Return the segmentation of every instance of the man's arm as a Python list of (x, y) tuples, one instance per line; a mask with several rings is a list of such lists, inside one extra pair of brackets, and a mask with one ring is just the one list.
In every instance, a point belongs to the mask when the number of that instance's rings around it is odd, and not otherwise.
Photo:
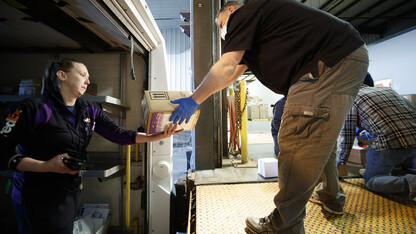
[(226, 87), (233, 82), (248, 68), (244, 65), (239, 65), (245, 51), (241, 50), (242, 51), (234, 51), (225, 53), (218, 62), (214, 64), (199, 86), (192, 95), (192, 96), (170, 101), (174, 104), (179, 104), (178, 108), (173, 113), (168, 120), (171, 121), (175, 124), (177, 123), (180, 125), (184, 121), (188, 122), (193, 114), (197, 110), (198, 106), (210, 96), (214, 93)]
[(356, 130), (358, 119), (358, 112), (354, 104), (348, 115), (340, 134), (340, 140), (338, 152), (339, 154), (339, 161), (345, 163), (348, 159), (354, 142)]
[(201, 83), (192, 95), (193, 100), (200, 105), (204, 101), (210, 96), (214, 93), (221, 90), (237, 80), (240, 75), (247, 69), (247, 65), (239, 65), (240, 62), (245, 52), (244, 49), (240, 51), (234, 51), (225, 53), (212, 67)]

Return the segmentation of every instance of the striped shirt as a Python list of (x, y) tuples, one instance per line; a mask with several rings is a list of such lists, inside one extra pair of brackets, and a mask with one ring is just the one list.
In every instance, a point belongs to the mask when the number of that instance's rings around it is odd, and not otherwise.
[(359, 91), (354, 101), (352, 108), (349, 113), (340, 135), (340, 146), (338, 151), (340, 160), (345, 161), (347, 160), (354, 142), (354, 139), (357, 125), (361, 129), (365, 130), (373, 136), (368, 147), (369, 149), (378, 151), (403, 148), (416, 148), (416, 113), (412, 111), (411, 103), (407, 102), (396, 92), (393, 89), (385, 87), (374, 87), (362, 86)]

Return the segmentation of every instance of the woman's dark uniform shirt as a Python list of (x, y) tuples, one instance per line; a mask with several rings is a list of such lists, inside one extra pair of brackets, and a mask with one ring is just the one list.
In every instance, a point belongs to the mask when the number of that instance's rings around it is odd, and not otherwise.
[(322, 11), (293, 0), (256, 0), (241, 7), (232, 14), (228, 21), (223, 53), (232, 51), (245, 50), (242, 61), (265, 86), (277, 93), (286, 95), (291, 84), (295, 83), (300, 77), (310, 72), (316, 74), (318, 60), (323, 61), (327, 66), (331, 67), (364, 44), (359, 34), (350, 24)]
[[(69, 156), (82, 159), (87, 159), (87, 153), (86, 149), (94, 132), (96, 132), (110, 141), (119, 144), (131, 144), (135, 143), (136, 132), (120, 127), (106, 115), (94, 104), (80, 98), (77, 101), (75, 105), (76, 111), (76, 116), (64, 104), (61, 97), (57, 97), (52, 94), (48, 94), (33, 98), (27, 99), (9, 108), (0, 126), (0, 150), (2, 169), (6, 169), (9, 159), (17, 153), (39, 160), (46, 161), (60, 154), (67, 153)], [(81, 181), (78, 175), (51, 173), (21, 172), (15, 172), (13, 183), (13, 200), (20, 203), (20, 192), (28, 192), (41, 189), (53, 193), (67, 193), (78, 189)]]

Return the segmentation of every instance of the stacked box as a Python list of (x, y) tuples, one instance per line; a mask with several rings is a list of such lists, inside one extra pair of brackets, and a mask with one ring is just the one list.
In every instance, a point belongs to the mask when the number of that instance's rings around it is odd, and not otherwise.
[(262, 119), (268, 119), (269, 115), (268, 106), (267, 104), (259, 104), (255, 105), (251, 105), (247, 106), (247, 117), (249, 120)]
[(251, 120), (255, 119), (259, 119), (260, 117), (260, 106), (258, 105), (249, 105), (251, 106), (247, 106), (247, 118)]
[(358, 146), (353, 146), (352, 151), (351, 149), (350, 155), (348, 159), (348, 162), (358, 164), (365, 165), (366, 163), (366, 158), (367, 148), (365, 148)]
[(266, 104), (261, 104), (259, 110), (259, 118), (262, 119), (268, 119), (269, 115), (268, 110), (268, 105)]
[[(173, 104), (169, 101), (191, 96), (192, 92), (190, 91), (145, 91), (144, 99), (142, 106), (145, 122), (146, 130), (146, 134), (156, 134), (164, 131), (165, 126), (170, 123), (169, 118), (179, 105), (177, 104)], [(177, 130), (183, 130), (188, 131), (194, 129), (198, 119), (200, 112), (199, 107), (191, 117), (188, 123), (184, 122), (178, 126)]]
[(19, 95), (37, 95), (41, 93), (42, 83), (40, 79), (23, 79), (20, 81), (19, 90)]

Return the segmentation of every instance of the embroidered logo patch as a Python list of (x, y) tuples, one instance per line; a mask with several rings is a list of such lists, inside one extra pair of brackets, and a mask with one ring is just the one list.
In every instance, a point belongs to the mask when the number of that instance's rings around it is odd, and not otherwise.
[(22, 110), (16, 109), (15, 111), (7, 116), (5, 122), (6, 120), (6, 124), (5, 125), (0, 132), (0, 134), (4, 135), (7, 134), (11, 132), (13, 127), (15, 126), (19, 118), (20, 118), (20, 114), (22, 113)]

